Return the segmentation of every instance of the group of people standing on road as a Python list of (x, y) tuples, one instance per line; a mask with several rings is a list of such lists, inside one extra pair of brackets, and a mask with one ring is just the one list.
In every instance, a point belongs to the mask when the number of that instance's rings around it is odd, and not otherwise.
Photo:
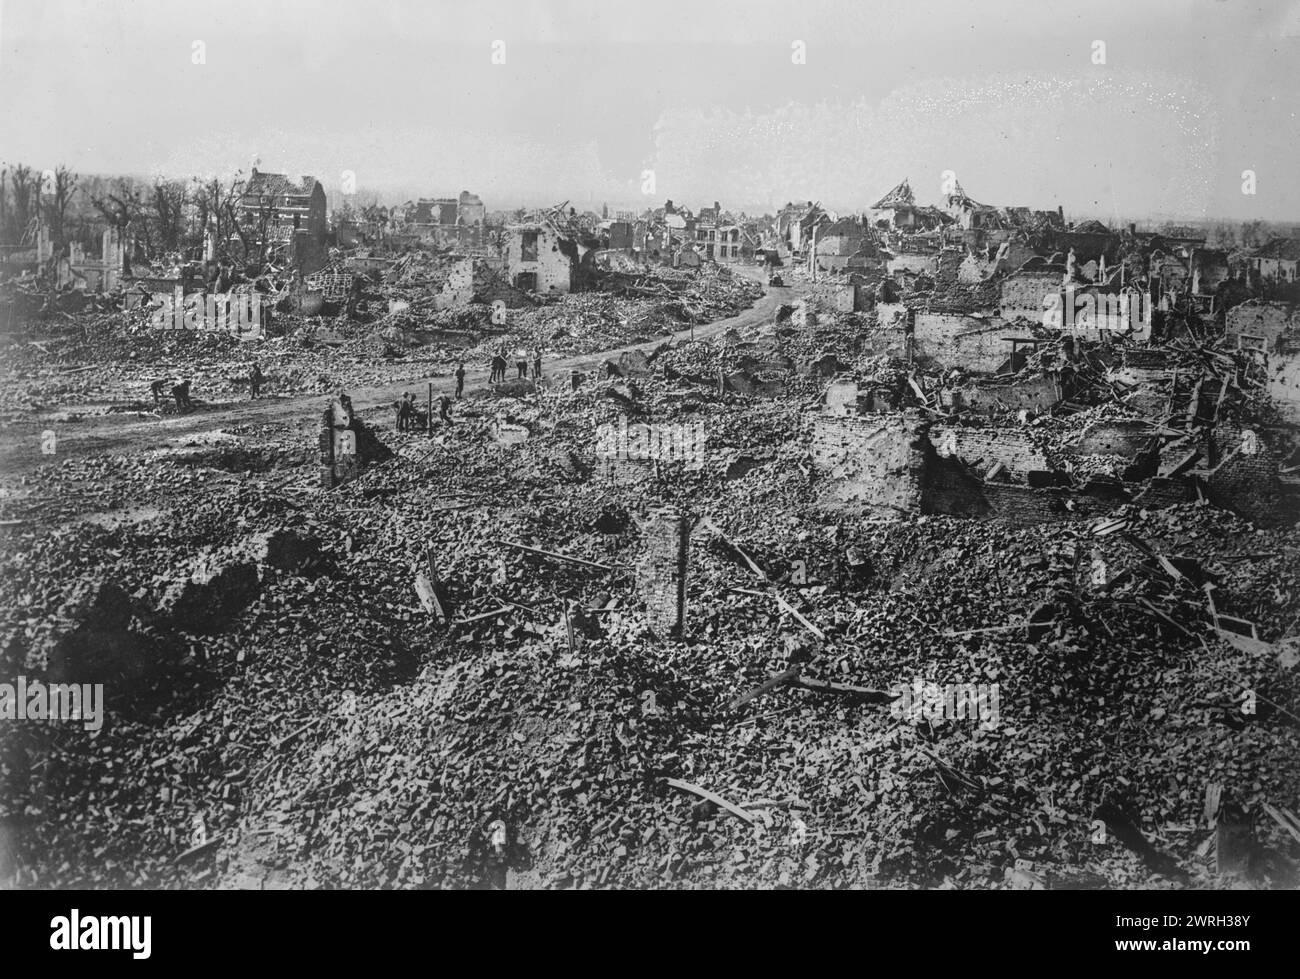
[[(394, 402), (397, 431), (411, 431), (421, 427), (418, 420), (420, 414), (414, 394), (407, 392), (401, 400)], [(516, 379), (528, 379), (530, 362), (534, 381), (540, 379), (542, 374), (542, 349), (534, 348), (531, 353), (520, 347), (515, 354), (517, 374)], [(505, 382), (508, 365), (507, 348), (501, 344), (490, 359), (490, 383)], [(463, 361), (458, 361), (454, 373), (456, 383), (454, 399), (461, 400), (464, 396), (466, 369)], [(455, 423), (449, 412), (454, 398), (444, 395), (439, 398), (439, 420), (449, 425)]]
[[(534, 348), (530, 355), (524, 348), (520, 348), (514, 353), (517, 372), (516, 379), (529, 379), (529, 365), (531, 360), (533, 380), (540, 380), (542, 372), (542, 352), (540, 348)], [(490, 383), (505, 382), (508, 364), (506, 347), (502, 344), (490, 360)]]
[[(431, 422), (425, 427), (420, 424), (420, 413), (414, 393), (406, 392), (400, 400), (394, 403), (396, 418), (396, 427), (398, 431), (415, 431), (427, 427), (431, 431), (432, 427)], [(454, 399), (445, 394), (438, 397), (439, 413), (439, 421), (449, 425), (455, 424), (450, 412)], [(457, 397), (460, 398), (463, 387), (463, 366), (458, 364), (457, 377)]]

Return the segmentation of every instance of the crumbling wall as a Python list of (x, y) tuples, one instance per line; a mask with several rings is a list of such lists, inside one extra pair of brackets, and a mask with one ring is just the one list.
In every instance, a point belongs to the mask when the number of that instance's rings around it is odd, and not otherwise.
[(519, 290), (512, 287), (501, 274), (491, 267), (481, 258), (468, 257), (456, 263), (450, 268), (447, 279), (437, 297), (437, 306), (441, 309), (459, 307), (474, 302), (490, 304), (501, 301), (509, 308), (519, 308), (529, 305), (527, 297)]
[(474, 258), (466, 258), (454, 264), (449, 270), (447, 279), (439, 295), (447, 304), (458, 305), (466, 304), (473, 300), (474, 292)]
[(1059, 381), (1054, 375), (1045, 374), (1037, 377), (1021, 379), (1009, 384), (968, 385), (955, 391), (953, 395), (954, 407), (979, 413), (992, 414), (1025, 409), (1037, 412), (1044, 412), (1061, 400), (1062, 393)]
[[(578, 257), (572, 247), (567, 253), (558, 235), (548, 228), (514, 230), (509, 237), (506, 256), (506, 265), (512, 285), (523, 288), (518, 278), (521, 274), (535, 276), (535, 291), (539, 293), (568, 293), (573, 288), (573, 269)], [(532, 239), (525, 236), (536, 235), (535, 246)]]
[(1230, 348), (1251, 347), (1271, 351), (1281, 334), (1291, 328), (1300, 328), (1296, 321), (1294, 308), (1279, 302), (1250, 301), (1229, 309), (1225, 317), (1225, 337)]
[(993, 428), (977, 428), (962, 426), (936, 426), (931, 427), (929, 438), (940, 458), (956, 457), (984, 473), (999, 462), (1009, 473), (1018, 475), (1049, 468), (1045, 454), (1029, 437), (1027, 433), (1017, 429)]
[(1154, 453), (1159, 443), (1159, 436), (1146, 421), (1139, 420), (1102, 420), (1086, 425), (1077, 442), (1062, 448), (1065, 454), (1078, 456), (1091, 455), (1114, 455), (1129, 459), (1135, 459)]
[(1015, 274), (1002, 281), (1000, 311), (1003, 318), (1012, 322), (1022, 319), (1041, 323), (1045, 309), (1045, 296), (1060, 293), (1062, 285), (1062, 276), (1060, 272), (1050, 271), (1028, 271)]
[(829, 481), (822, 501), (834, 506), (879, 508), (892, 513), (920, 512), (925, 461), (925, 422), (919, 411), (908, 411), (893, 416), (843, 417), (817, 414), (812, 421), (811, 454), (814, 470)]
[(988, 518), (1020, 526), (1025, 526), (1074, 519), (1088, 519), (1109, 514), (1128, 502), (1127, 497), (1118, 488), (1107, 491), (1099, 489), (1087, 493), (1061, 488), (1039, 488), (1007, 483), (985, 483), (983, 487), (983, 496), (989, 506)]
[(894, 328), (883, 327), (866, 330), (860, 338), (861, 352), (875, 356), (888, 356), (895, 359), (906, 359), (908, 344), (908, 333), (902, 326)]
[(965, 257), (965, 250), (949, 247), (943, 249), (938, 255), (935, 262), (935, 283), (937, 291), (947, 291), (953, 288), (958, 282), (960, 269)]
[(857, 406), (859, 391), (856, 381), (850, 380), (832, 382), (826, 389), (824, 400), (826, 414), (842, 416), (857, 414)]
[(843, 313), (855, 312), (858, 287), (851, 283), (835, 281), (828, 282), (823, 281), (811, 284), (807, 288), (807, 295), (812, 298), (820, 305), (828, 309)]
[(1282, 420), (1289, 424), (1300, 426), (1300, 348), (1294, 349), (1288, 346), (1269, 355), (1267, 366), (1267, 393), (1275, 403)]
[(1005, 362), (1010, 353), (1010, 346), (1004, 339), (1007, 333), (1007, 325), (1000, 320), (993, 321), (956, 314), (918, 312), (913, 317), (913, 353), (916, 358), (926, 358), (943, 367), (956, 367), (979, 372), (994, 372)]
[(887, 266), (888, 274), (892, 277), (899, 272), (924, 273), (928, 275), (934, 274), (937, 263), (937, 254), (919, 254), (903, 253), (895, 256), (888, 261)]
[(961, 262), (957, 272), (957, 281), (966, 284), (974, 284), (987, 280), (1000, 270), (1006, 268), (1006, 257), (1009, 251), (1009, 245), (1004, 244), (987, 258), (974, 252), (969, 252)]
[(1248, 429), (1231, 422), (1220, 422), (1207, 436), (1210, 473), (1206, 481), (1207, 495), (1214, 504), (1233, 510), (1260, 525), (1295, 522), (1294, 510), (1284, 500), (1278, 471), (1279, 461), (1265, 433), (1256, 429)]

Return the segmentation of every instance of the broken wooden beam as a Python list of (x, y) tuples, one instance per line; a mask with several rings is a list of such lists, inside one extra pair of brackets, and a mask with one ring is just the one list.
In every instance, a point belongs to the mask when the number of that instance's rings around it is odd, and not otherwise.
[(830, 693), (860, 698), (875, 703), (889, 703), (899, 698), (902, 693), (893, 693), (887, 690), (883, 690), (808, 678), (798, 677), (794, 682), (796, 686), (815, 692)]
[(561, 561), (572, 563), (591, 568), (608, 572), (616, 570), (611, 566), (578, 558), (525, 545), (515, 542), (497, 539), (496, 543), (535, 555)]
[(958, 638), (976, 634), (1012, 631), (1028, 628), (1036, 623), (1025, 622), (1017, 624), (969, 629), (945, 632), (939, 635), (944, 638)]
[(275, 741), (275, 749), (280, 750), (311, 728), (320, 723), (322, 719), (316, 718), (306, 723), (283, 737)]
[(697, 785), (677, 779), (667, 778), (667, 783), (672, 787), (695, 794), (715, 804), (751, 825), (756, 824), (756, 817), (745, 810), (716, 794)]
[(766, 574), (750, 557), (745, 550), (726, 536), (709, 517), (704, 517), (702, 521), (704, 527), (717, 535), (724, 543), (742, 558), (755, 576), (765, 581), (770, 580)]
[(802, 667), (792, 667), (773, 677), (732, 701), (728, 706), (728, 710), (734, 710), (764, 694), (796, 679), (801, 671)]
[(1300, 844), (1300, 822), (1287, 810), (1280, 810), (1265, 801), (1261, 803), (1266, 813)]
[(776, 591), (766, 592), (751, 589), (733, 588), (727, 589), (732, 592), (759, 597), (769, 597), (774, 598), (781, 608), (789, 613), (815, 636), (820, 640), (824, 642), (826, 638), (824, 633), (807, 619), (791, 605)]
[(457, 620), (452, 623), (453, 626), (461, 626), (483, 620), (500, 616), (500, 615), (507, 614), (512, 610), (507, 605), (500, 608), (473, 616)]

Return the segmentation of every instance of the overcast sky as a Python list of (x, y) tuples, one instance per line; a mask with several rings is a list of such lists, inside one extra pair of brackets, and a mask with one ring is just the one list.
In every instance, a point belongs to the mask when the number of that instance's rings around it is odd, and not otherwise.
[[(477, 191), (490, 208), (572, 199), (579, 207), (636, 207), (670, 198), (696, 208), (717, 199), (730, 209), (769, 209), (787, 200), (813, 198), (839, 210), (861, 209), (907, 176), (922, 202), (938, 202), (943, 172), (951, 169), (970, 196), (987, 203), (1066, 208), (1067, 216), (1300, 219), (1300, 0), (977, 0), (843, 0), (661, 0), (646, 4), (607, 0), (477, 0), (350, 0), (0, 0), (0, 160), (47, 168), (63, 162), (82, 172), (187, 175), (249, 167), (316, 175), (337, 192), (344, 170), (387, 200)], [(1242, 171), (1255, 172), (1257, 194), (1242, 194)], [(642, 195), (642, 170), (654, 170), (654, 194)], [(806, 64), (792, 63), (794, 41), (805, 44)], [(494, 41), (504, 42), (504, 64), (492, 64)], [(1105, 42), (1105, 64), (1094, 64), (1094, 41)]]

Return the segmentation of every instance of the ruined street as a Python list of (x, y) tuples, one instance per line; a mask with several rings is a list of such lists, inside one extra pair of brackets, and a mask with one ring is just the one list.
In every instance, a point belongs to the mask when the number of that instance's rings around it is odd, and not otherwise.
[[(1198, 912), (1245, 920), (1235, 899), (1300, 888), (1300, 205), (1292, 99), (1300, 18), (1264, 3), (1038, 4), (707, 4), (660, 10), (554, 0), (498, 10), (448, 3), (43, 2), (4, 4), (0, 75), (0, 817), (0, 888), (60, 895), (40, 951), (99, 950), (98, 900), (133, 892), (157, 902), (166, 942), (206, 947), (161, 917), (237, 891), (691, 890), (1088, 891), (1119, 895), (1083, 925), (1046, 900), (1029, 929), (1064, 948), (1127, 940), (1181, 891), (1211, 898)], [(374, 925), (323, 917), (314, 927), (369, 934)], [(952, 908), (913, 916), (914, 929), (964, 917)], [(1001, 911), (987, 934), (1023, 954)]]

